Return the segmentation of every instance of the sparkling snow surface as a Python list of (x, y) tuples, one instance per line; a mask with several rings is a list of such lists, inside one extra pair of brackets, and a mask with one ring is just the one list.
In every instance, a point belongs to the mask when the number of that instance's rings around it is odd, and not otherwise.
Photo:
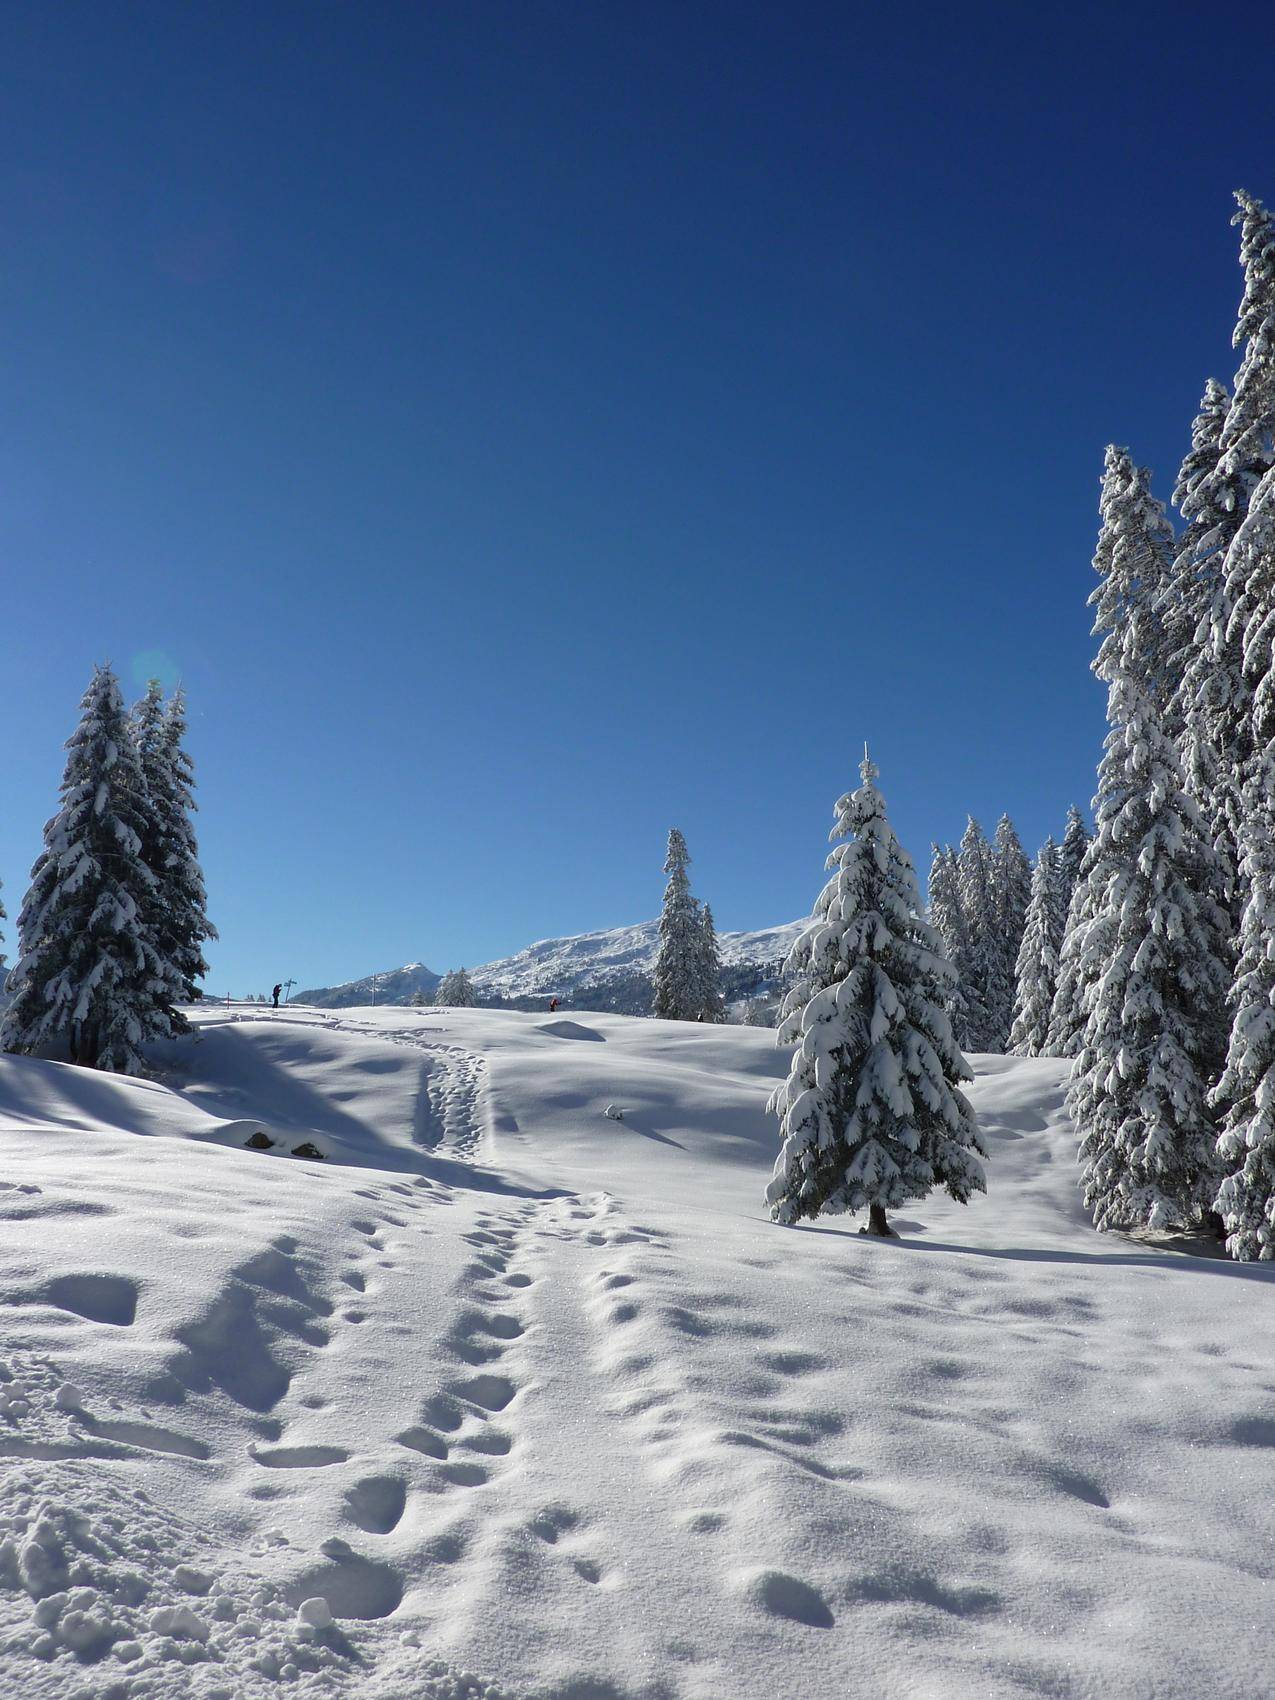
[[(782, 1230), (759, 1207), (777, 1139), (763, 1101), (787, 1059), (767, 1032), (597, 1016), (399, 1009), (329, 1012), (244, 1006), (203, 1012), (198, 1037), (166, 1052), (162, 1085), (0, 1058), (0, 1360), (0, 1695), (63, 1700), (255, 1700), (277, 1694), (392, 1700), (557, 1696), (559, 1700), (994, 1700), (1000, 1696), (1248, 1700), (1270, 1693), (1275, 1560), (1275, 1273), (1095, 1235), (1081, 1211), (1059, 1062), (975, 1058), (990, 1193), (964, 1209), (936, 1197), (899, 1222), (902, 1242), (865, 1241), (846, 1220)], [(326, 1163), (288, 1154), (308, 1140)]]

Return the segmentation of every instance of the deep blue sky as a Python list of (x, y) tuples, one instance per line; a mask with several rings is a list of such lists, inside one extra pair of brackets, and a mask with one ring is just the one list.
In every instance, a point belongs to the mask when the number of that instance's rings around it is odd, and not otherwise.
[(1269, 5), (970, 4), (913, 8), (729, 4), (110, 4), (16, 0), (6, 7), (0, 89), (3, 675), (8, 684), (0, 868), (14, 916), (92, 663), (109, 657), (133, 692), (156, 667), (189, 689), (215, 947), (211, 990), (334, 981), (410, 959), (473, 964), (541, 937), (637, 920), (657, 911), (666, 827), (681, 825), (722, 928), (763, 925), (805, 913), (818, 889), (831, 808), (870, 737), (896, 826), (924, 871), (930, 841), (1010, 810), (1030, 850), (1090, 791), (1104, 724), (1085, 611), (1103, 444), (1128, 442), (1168, 496), (1204, 377), (1234, 372), (1229, 339), (1240, 288), (1230, 190), (1275, 197), (1274, 25)]

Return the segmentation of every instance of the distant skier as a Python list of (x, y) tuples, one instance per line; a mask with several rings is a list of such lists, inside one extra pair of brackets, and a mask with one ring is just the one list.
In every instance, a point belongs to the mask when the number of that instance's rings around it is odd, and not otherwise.
[(273, 1006), (276, 1011), (279, 1007), (279, 1001), (282, 990), (282, 983), (276, 983), (272, 990), (272, 996)]
[(551, 1000), (549, 1007), (549, 1012), (554, 1013), (558, 1009), (560, 999), (555, 995)]

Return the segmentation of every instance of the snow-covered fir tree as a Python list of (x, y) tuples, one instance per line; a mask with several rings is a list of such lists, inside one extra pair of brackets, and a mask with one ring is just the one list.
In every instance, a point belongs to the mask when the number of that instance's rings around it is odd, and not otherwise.
[(1031, 890), (1032, 867), (1022, 848), (1017, 832), (1008, 814), (1003, 814), (998, 823), (994, 841), (992, 863), (996, 920), (996, 943), (1001, 959), (1000, 983), (1006, 988), (1006, 1001), (996, 1012), (996, 1030), (1000, 1037), (999, 1050), (1007, 1048), (1013, 1019), (1017, 980), (1017, 962), (1024, 931)]
[[(1152, 704), (1161, 705), (1169, 698), (1165, 636), (1160, 612), (1170, 568), (1172, 529), (1163, 507), (1151, 493), (1149, 471), (1135, 467), (1127, 452), (1110, 446), (1106, 452), (1100, 507), (1103, 521), (1093, 563), (1101, 582), (1088, 600), (1099, 609), (1094, 632), (1122, 632), (1128, 639), (1129, 665)], [(1076, 1057), (1082, 1045), (1093, 986), (1113, 945), (1109, 916), (1104, 915), (1105, 875), (1100, 869), (1094, 883), (1096, 840), (1084, 851), (1080, 874), (1069, 901), (1047, 1043), (1047, 1055)], [(1113, 572), (1115, 551), (1119, 551), (1119, 569)], [(1080, 835), (1072, 836), (1073, 855)]]
[(971, 1027), (978, 1033), (986, 1026), (986, 1012), (980, 988), (972, 984), (968, 992), (963, 979), (971, 961), (970, 939), (960, 896), (960, 881), (957, 854), (952, 846), (933, 843), (927, 894), (927, 916), (940, 938), (944, 952), (954, 971), (944, 1003), (959, 1045), (969, 1048), (967, 1035)]
[(1135, 466), (1127, 451), (1112, 445), (1106, 451), (1100, 509), (1103, 520), (1092, 566), (1101, 579), (1088, 601), (1097, 610), (1094, 631), (1114, 632), (1126, 650), (1126, 663), (1156, 707), (1158, 720), (1163, 716), (1172, 688), (1166, 669), (1165, 636), (1161, 612), (1165, 587), (1171, 576), (1175, 536), (1163, 504), (1152, 494), (1149, 470)]
[(653, 1014), (661, 1019), (698, 1020), (704, 1006), (704, 929), (699, 906), (692, 894), (687, 870), (691, 859), (682, 833), (675, 827), (670, 829), (664, 870), (668, 875), (659, 927), (659, 943), (653, 971)]
[[(185, 698), (180, 686), (165, 705), (159, 681), (153, 680), (133, 712), (132, 725), (145, 784), (146, 822), (142, 837), (142, 856), (155, 878), (150, 919), (159, 952), (178, 978), (177, 997), (186, 1002), (198, 996), (198, 983), (209, 971), (203, 952), (204, 942), (218, 937), (207, 917), (205, 887), (191, 815), (195, 812), (193, 766), (184, 746), (186, 727)], [(186, 1030), (187, 1024), (179, 1014), (175, 1017), (177, 1030)]]
[(1090, 972), (1103, 959), (1103, 949), (1096, 940), (1093, 951), (1088, 950), (1088, 934), (1097, 923), (1095, 911), (1095, 891), (1088, 882), (1089, 862), (1093, 854), (1091, 845), (1082, 874), (1073, 891), (1066, 915), (1044, 1054), (1055, 1057), (1075, 1057), (1080, 1048), (1087, 1018), (1086, 1006)]
[(1226, 549), (1239, 524), (1243, 487), (1232, 479), (1219, 480), (1216, 473), (1231, 399), (1223, 385), (1210, 378), (1192, 429), (1192, 445), (1180, 468), (1173, 499), (1186, 522), (1173, 567), (1160, 599), (1166, 663), (1172, 684), (1164, 719), (1165, 730), (1179, 746), (1186, 788), (1197, 804), (1218, 857), (1223, 880), (1222, 896), (1237, 927), (1242, 903), (1236, 880), (1242, 808), (1240, 770), (1246, 757), (1235, 741), (1245, 709), (1237, 641), (1230, 634), (1231, 602), (1224, 569)]
[(1063, 836), (1057, 852), (1058, 891), (1065, 922), (1073, 894), (1079, 881), (1090, 836), (1080, 809), (1073, 803), (1068, 808)]
[(1218, 865), (1195, 804), (1185, 791), (1178, 751), (1163, 729), (1147, 671), (1161, 630), (1153, 602), (1159, 586), (1148, 544), (1160, 535), (1147, 477), (1123, 450), (1108, 449), (1100, 508), (1103, 522), (1094, 564), (1102, 580), (1095, 597), (1095, 632), (1104, 634), (1093, 671), (1108, 684), (1108, 733), (1099, 774), (1095, 839), (1087, 859), (1086, 883), (1094, 916), (1085, 933), (1080, 971), (1087, 1019), (1069, 1090), (1068, 1106), (1079, 1131), (1085, 1202), (1099, 1228), (1182, 1226), (1205, 1219), (1217, 1190), (1215, 1132), (1205, 1098), (1225, 1041), (1221, 1007), (1229, 979), (1226, 914), (1217, 901)]
[(725, 1020), (725, 1007), (722, 989), (722, 969), (720, 953), (711, 907), (707, 903), (702, 907), (698, 999), (700, 1008), (698, 1019), (705, 1022), (720, 1023)]
[(954, 973), (937, 932), (924, 920), (913, 864), (890, 828), (874, 765), (866, 756), (860, 768), (862, 786), (836, 803), (832, 841), (844, 840), (827, 859), (833, 874), (816, 901), (813, 919), (788, 958), (799, 985), (785, 1000), (777, 1041), (798, 1044), (789, 1076), (770, 1098), (769, 1109), (779, 1116), (782, 1146), (766, 1196), (773, 1218), (786, 1224), (823, 1214), (869, 1211), (869, 1232), (890, 1233), (887, 1212), (942, 1186), (960, 1203), (986, 1188), (976, 1118), (958, 1083), (971, 1078), (943, 1005)]
[(1275, 1260), (1275, 774), (1268, 754), (1263, 772), (1246, 799), (1249, 805), (1243, 828), (1241, 878), (1247, 897), (1240, 933), (1238, 970), (1230, 996), (1233, 1014), (1225, 1068), (1210, 1100), (1223, 1116), (1217, 1156), (1223, 1176), (1216, 1200), (1231, 1255), (1240, 1260)]
[(1275, 468), (1254, 491), (1247, 514), (1228, 552), (1227, 567), (1237, 617), (1244, 616), (1240, 645), (1244, 675), (1253, 695), (1249, 738), (1254, 750), (1245, 778), (1240, 845), (1240, 886), (1246, 897), (1241, 923), (1239, 964), (1231, 994), (1232, 1019), (1226, 1066), (1212, 1099), (1225, 1116), (1217, 1154), (1226, 1174), (1217, 1199), (1232, 1256), (1246, 1260), (1275, 1258), (1275, 684), (1270, 676), (1275, 656)]
[(100, 666), (84, 695), (80, 722), (70, 741), (57, 813), (45, 824), (44, 842), (19, 919), (19, 958), (8, 985), (12, 997), (0, 1034), (5, 1049), (31, 1053), (64, 1047), (75, 1062), (118, 1072), (141, 1073), (145, 1042), (174, 1033), (180, 980), (159, 950), (152, 924), (156, 881), (143, 856), (143, 836), (150, 830), (146, 785), (130, 724), (113, 671)]
[(1031, 891), (1021, 943), (1016, 962), (1016, 991), (1014, 1017), (1009, 1038), (1009, 1051), (1020, 1056), (1048, 1055), (1048, 1037), (1057, 977), (1064, 921), (1059, 849), (1050, 837), (1038, 854), (1032, 876)]
[(1002, 944), (994, 851), (977, 820), (970, 816), (957, 855), (958, 895), (965, 925), (965, 957), (956, 964), (965, 1005), (963, 1048), (978, 1051), (1002, 1051), (1007, 1041), (1013, 998), (1012, 966)]
[[(1234, 222), (1241, 226), (1240, 262), (1244, 269), (1244, 291), (1232, 342), (1244, 350), (1217, 443), (1217, 456), (1211, 470), (1191, 468), (1180, 504), (1192, 550), (1176, 576), (1194, 575), (1206, 610), (1182, 675), (1183, 722), (1188, 706), (1198, 711), (1198, 748), (1192, 755), (1193, 790), (1198, 786), (1211, 833), (1232, 871), (1240, 868), (1244, 776), (1260, 754), (1253, 745), (1251, 671), (1247, 676), (1242, 647), (1253, 626), (1248, 609), (1235, 604), (1244, 597), (1243, 580), (1232, 571), (1228, 557), (1257, 488), (1275, 463), (1275, 219), (1259, 201), (1240, 190)], [(1237, 877), (1229, 906), (1237, 922), (1248, 895)], [(1208, 437), (1216, 422), (1211, 418), (1202, 427), (1201, 461), (1207, 469)], [(1224, 392), (1206, 393), (1206, 408), (1218, 409)]]
[(1222, 516), (1204, 495), (1205, 481), (1213, 478), (1231, 400), (1224, 386), (1209, 378), (1191, 432), (1191, 446), (1180, 467), (1172, 502), (1185, 519), (1185, 530), (1177, 542), (1175, 558), (1160, 593), (1157, 610), (1163, 635), (1170, 690), (1163, 714), (1164, 730), (1180, 744), (1190, 708), (1205, 681), (1199, 664), (1207, 658), (1215, 598), (1222, 581), (1215, 529)]
[(1232, 220), (1241, 226), (1240, 262), (1245, 274), (1244, 291), (1232, 344), (1245, 350), (1234, 380), (1232, 397), (1219, 443), (1219, 458), (1212, 480), (1202, 480), (1202, 495), (1220, 509), (1230, 506), (1242, 522), (1258, 485), (1275, 464), (1275, 218), (1258, 199), (1242, 190), (1235, 193), (1239, 209)]
[(475, 988), (464, 966), (447, 972), (442, 978), (436, 990), (435, 1005), (457, 1008), (473, 1007), (476, 1003)]

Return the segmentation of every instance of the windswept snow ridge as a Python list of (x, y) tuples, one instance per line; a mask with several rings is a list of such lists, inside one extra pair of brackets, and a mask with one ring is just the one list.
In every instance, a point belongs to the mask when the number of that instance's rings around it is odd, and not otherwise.
[(762, 1105), (789, 1060), (768, 1033), (608, 1016), (245, 1007), (202, 1011), (196, 1036), (164, 1049), (161, 1081), (116, 1079), (20, 1058), (0, 1058), (0, 1313), (0, 1693), (52, 1700), (259, 1700), (282, 1693), (347, 1700), (842, 1700), (847, 1691), (936, 1700), (1038, 1695), (1131, 1700), (1174, 1694), (1250, 1700), (1266, 1688), (1275, 1443), (1271, 1270), (1167, 1252), (1091, 1231), (1080, 1202), (1061, 1062), (973, 1058), (990, 1192), (965, 1209), (937, 1196), (897, 1219), (901, 1242), (867, 1242), (845, 1218), (782, 1230), (761, 1209), (777, 1138)]

